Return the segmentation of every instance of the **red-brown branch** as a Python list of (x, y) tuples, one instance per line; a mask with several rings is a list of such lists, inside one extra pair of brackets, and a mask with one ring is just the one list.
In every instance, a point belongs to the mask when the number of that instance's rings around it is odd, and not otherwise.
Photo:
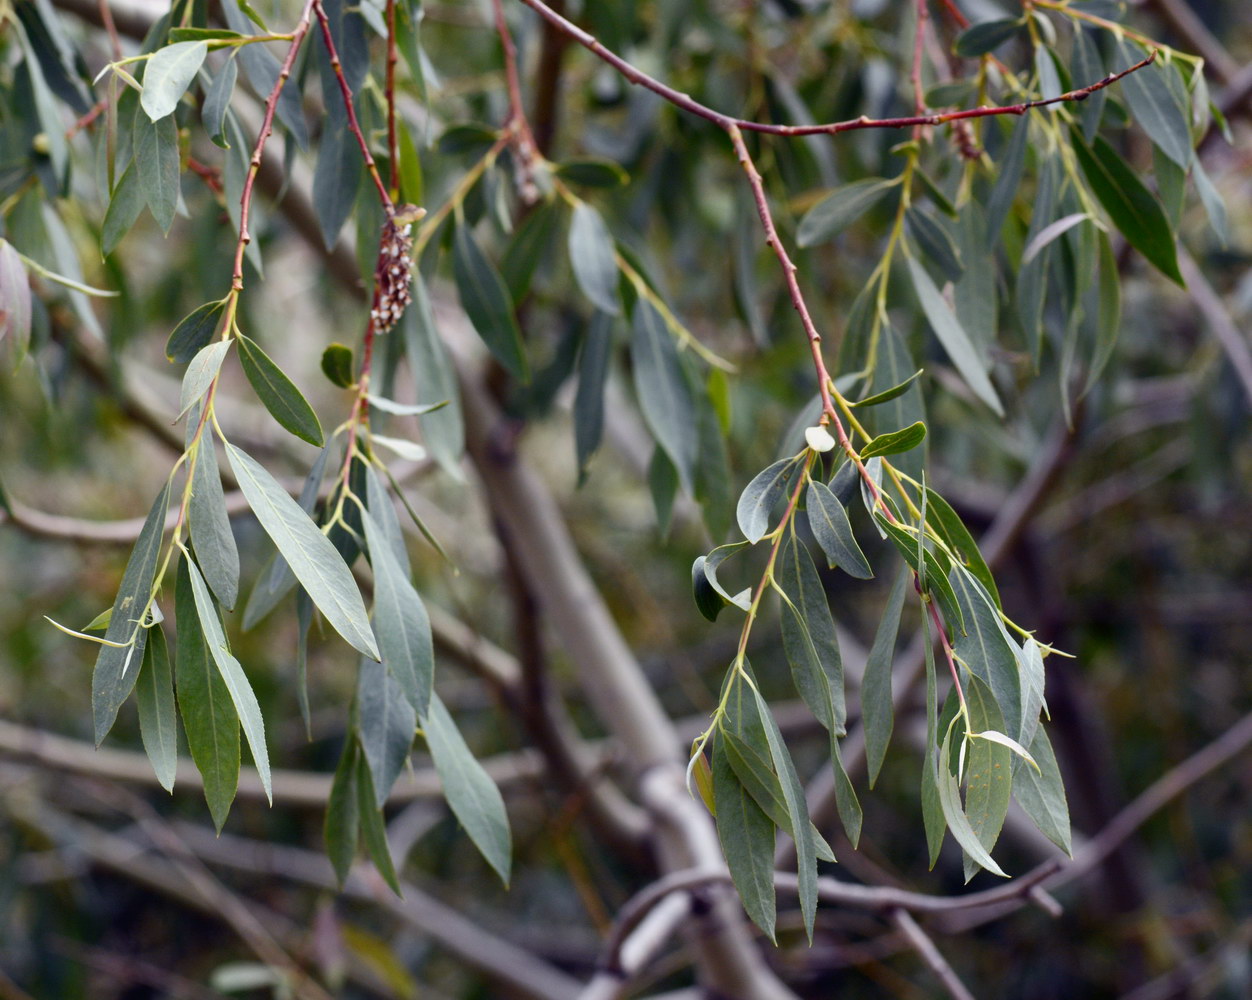
[(781, 136), (800, 136), (838, 133), (872, 128), (889, 129), (942, 124), (953, 121), (999, 115), (1021, 115), (1034, 108), (1081, 100), (1153, 62), (1156, 56), (1155, 49), (1145, 59), (1122, 71), (1110, 75), (1097, 82), (1052, 98), (1035, 100), (1011, 105), (989, 106), (930, 114), (894, 118), (872, 119), (866, 116), (842, 122), (812, 125), (782, 125), (750, 121), (725, 114), (705, 105), (652, 77), (607, 48), (592, 35), (555, 11), (541, 0), (519, 0), (547, 21), (619, 71), (626, 79), (655, 93), (677, 107), (728, 130), (732, 125), (742, 130)]
[(387, 0), (386, 6), (387, 38), (387, 47), (385, 83), (385, 97), (387, 106), (388, 128), (388, 149), (390, 164), (390, 187), (395, 197), (399, 198), (399, 163), (396, 121), (397, 119), (395, 93), (395, 73), (398, 56), (396, 40), (396, 0)]
[(343, 73), (341, 61), (331, 32), (329, 20), (320, 0), (314, 0), (313, 9), (317, 17), (322, 36), (342, 97), (350, 130), (356, 139), (361, 151), (364, 162), (379, 194), (380, 200), (388, 218), (394, 214), (394, 207), (388, 190), (382, 179), (367, 142), (360, 128), (354, 107), (352, 91)]
[(231, 288), (236, 293), (242, 290), (244, 253), (251, 240), (249, 229), (250, 209), (256, 177), (259, 170), (265, 145), (272, 131), (273, 121), (281, 93), (290, 74), (300, 47), (310, 27), (315, 0), (306, 0), (296, 27), (292, 32), (290, 45), (272, 89), (266, 100), (262, 124), (250, 159), (248, 173), (244, 183), (240, 204), (240, 230), (235, 254)]

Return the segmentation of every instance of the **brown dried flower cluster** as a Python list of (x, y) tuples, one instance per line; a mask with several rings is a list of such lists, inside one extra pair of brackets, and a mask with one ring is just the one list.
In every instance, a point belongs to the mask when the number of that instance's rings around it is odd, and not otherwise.
[(402, 210), (390, 217), (384, 225), (380, 242), (379, 255), (375, 271), (375, 294), (371, 317), (378, 333), (386, 333), (398, 322), (411, 300), (412, 257), (412, 220), (425, 213), (410, 206), (404, 206)]

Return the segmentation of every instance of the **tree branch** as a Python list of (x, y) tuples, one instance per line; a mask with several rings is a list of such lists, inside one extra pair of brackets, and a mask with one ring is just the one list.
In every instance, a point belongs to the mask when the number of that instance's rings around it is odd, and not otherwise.
[(964, 985), (931, 939), (905, 909), (892, 910), (892, 920), (904, 937), (931, 969), (939, 980), (948, 994), (956, 1000), (974, 1000), (973, 996)]

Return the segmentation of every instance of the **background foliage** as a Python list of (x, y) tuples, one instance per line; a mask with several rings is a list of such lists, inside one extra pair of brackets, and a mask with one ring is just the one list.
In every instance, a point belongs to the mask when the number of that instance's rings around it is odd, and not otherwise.
[[(278, 5), (257, 17), (275, 31), (308, 30), (274, 107), (276, 132), (259, 164), (246, 245), (237, 238), (250, 158), (287, 42), (238, 44), (262, 28), (231, 0), (210, 9), (21, 1), (3, 6), (0, 991), (33, 995), (571, 995), (598, 988), (726, 990), (708, 942), (678, 938), (636, 969), (614, 943), (631, 929), (631, 896), (663, 875), (701, 874), (703, 804), (650, 783), (721, 719), (692, 778), (715, 808), (736, 888), (778, 948), (739, 949), (741, 995), (1246, 996), (1249, 353), (1247, 336), (1246, 12), (1176, 3), (569, 5), (566, 14), (678, 96), (753, 121), (802, 124), (1011, 103), (1082, 88), (1166, 49), (1148, 66), (1079, 102), (952, 125), (742, 138), (726, 122), (675, 111), (517, 4), (501, 8), (517, 45), (521, 88), (511, 87), (490, 4)], [(974, 872), (919, 779), (955, 708), (940, 643), (936, 691), (916, 682), (926, 672), (920, 637), (943, 620), (966, 672), (970, 731), (1002, 729), (1031, 746), (1031, 718), (1011, 724), (1023, 703), (996, 687), (996, 593), (1011, 621), (1072, 656), (1047, 655), (1047, 728), (1068, 790), (1076, 859), (1049, 884), (1065, 910), (898, 907), (804, 900), (814, 850), (804, 837), (797, 852), (773, 826), (794, 828), (809, 808), (839, 862), (821, 873), (877, 887), (909, 887), (948, 902)], [(1007, 747), (969, 743), (967, 773), (1012, 769), (1021, 810), (970, 783), (965, 812), (988, 817), (983, 846), (1013, 875), (1068, 842), (1055, 782), (1023, 799), (1028, 776)], [(879, 479), (905, 524), (926, 522), (937, 536), (920, 562), (915, 534), (880, 537), (859, 499), (858, 472), (805, 430), (819, 420), (803, 309), (810, 310), (838, 396), (830, 411), (852, 434), (869, 479), (884, 454), (899, 473)], [(91, 677), (87, 652), (47, 616), (76, 630), (122, 590), (138, 606), (147, 585), (129, 546), (166, 572), (157, 605), (176, 629), (130, 628), (122, 612), (104, 636), (149, 640), (129, 653), (105, 646)], [(792, 290), (764, 243), (751, 180), (757, 171), (799, 284)], [(809, 805), (790, 784), (780, 742), (751, 734), (754, 677), (795, 760)], [(715, 878), (674, 894), (691, 926), (727, 898)], [(360, 331), (408, 302), (389, 261), (416, 260), (413, 301), (391, 332)], [(185, 526), (159, 521), (195, 464)], [(385, 231), (385, 202), (424, 207)], [(958, 524), (972, 531), (995, 572), (993, 585)], [(851, 785), (829, 769), (838, 733)], [(337, 44), (341, 74), (327, 56), (318, 9)], [(359, 841), (378, 867), (359, 865), (340, 894)], [(400, 63), (387, 82), (388, 16)], [(860, 411), (837, 404), (903, 388)], [(387, 96), (394, 93), (399, 132), (388, 138)], [(373, 184), (354, 134), (379, 163)]]

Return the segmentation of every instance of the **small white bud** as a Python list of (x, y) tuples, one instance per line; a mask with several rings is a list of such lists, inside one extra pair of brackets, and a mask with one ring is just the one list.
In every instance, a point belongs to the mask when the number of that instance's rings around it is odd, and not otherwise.
[(827, 452), (832, 450), (837, 443), (823, 425), (808, 427), (805, 432), (805, 438), (809, 448), (817, 452)]

